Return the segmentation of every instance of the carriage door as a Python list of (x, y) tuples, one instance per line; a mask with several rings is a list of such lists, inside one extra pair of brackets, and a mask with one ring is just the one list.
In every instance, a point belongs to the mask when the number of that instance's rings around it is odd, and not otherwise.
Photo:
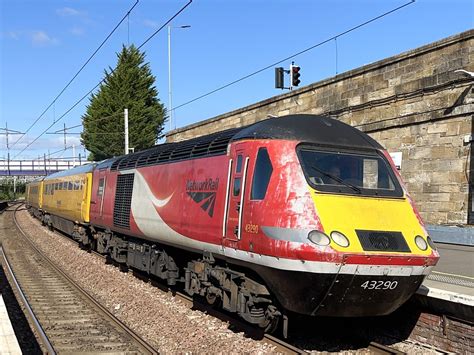
[(102, 169), (97, 172), (97, 180), (94, 176), (94, 181), (98, 181), (96, 186), (93, 185), (92, 197), (91, 206), (91, 214), (95, 215), (96, 219), (102, 220), (103, 211), (104, 207), (104, 201), (106, 182), (106, 175), (107, 169)]
[(224, 226), (223, 230), (225, 239), (233, 241), (238, 241), (241, 239), (242, 227), (242, 221), (244, 201), (246, 178), (249, 160), (241, 145), (237, 145), (231, 157), (233, 157), (229, 163), (229, 169), (226, 200), (227, 202), (224, 217)]

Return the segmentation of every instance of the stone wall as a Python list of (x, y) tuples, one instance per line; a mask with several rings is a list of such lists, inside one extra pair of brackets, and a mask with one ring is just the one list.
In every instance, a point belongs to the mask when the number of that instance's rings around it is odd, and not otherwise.
[(474, 73), (474, 29), (413, 50), (397, 55), (257, 103), (171, 132), (167, 136), (167, 142), (179, 141), (233, 127), (250, 124), (273, 115), (280, 116), (296, 113), (307, 113), (328, 115), (341, 120), (369, 134), (387, 148), (389, 152), (402, 152), (401, 173), (425, 221), (434, 224), (459, 224), (474, 223), (472, 199), (474, 165), (473, 161), (472, 142), (465, 142), (469, 135), (474, 136), (474, 95), (473, 91), (474, 79), (454, 71), (460, 68)]

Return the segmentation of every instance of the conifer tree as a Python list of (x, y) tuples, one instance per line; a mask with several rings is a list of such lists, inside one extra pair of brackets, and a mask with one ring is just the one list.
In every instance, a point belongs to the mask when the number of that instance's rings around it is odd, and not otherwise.
[(115, 70), (105, 70), (105, 79), (96, 93), (92, 94), (85, 114), (82, 118), (84, 128), (81, 137), (81, 142), (90, 153), (89, 160), (97, 161), (124, 154), (124, 109), (128, 107), (129, 117), (129, 146), (137, 151), (153, 146), (160, 136), (163, 129), (165, 110), (157, 97), (158, 93), (154, 85), (155, 79), (151, 72), (149, 63), (145, 63), (145, 55), (133, 45), (129, 47), (123, 46), (122, 51), (117, 53), (118, 63)]

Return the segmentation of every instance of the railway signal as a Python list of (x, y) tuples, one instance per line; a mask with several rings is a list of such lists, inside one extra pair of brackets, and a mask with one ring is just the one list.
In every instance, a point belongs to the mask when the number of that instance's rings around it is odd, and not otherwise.
[(290, 66), (290, 77), (291, 87), (297, 87), (300, 83), (299, 77), (301, 76), (300, 71), (300, 67), (292, 63)]
[(275, 88), (284, 89), (284, 71), (283, 67), (279, 67), (275, 68)]
[[(292, 90), (293, 87), (297, 87), (300, 83), (300, 66), (295, 65), (293, 61), (290, 66), (289, 70), (286, 70), (282, 67), (275, 67), (275, 88), (280, 89), (285, 89)], [(290, 83), (289, 87), (285, 87), (285, 74), (290, 74)]]

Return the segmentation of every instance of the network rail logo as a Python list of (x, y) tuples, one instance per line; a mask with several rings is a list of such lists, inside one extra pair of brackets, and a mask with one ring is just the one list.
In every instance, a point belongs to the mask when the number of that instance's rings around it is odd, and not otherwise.
[(187, 180), (186, 185), (186, 192), (195, 202), (199, 204), (202, 209), (207, 212), (210, 217), (213, 217), (214, 210), (217, 191), (219, 183), (219, 178), (214, 179), (210, 178), (202, 181), (191, 180)]

